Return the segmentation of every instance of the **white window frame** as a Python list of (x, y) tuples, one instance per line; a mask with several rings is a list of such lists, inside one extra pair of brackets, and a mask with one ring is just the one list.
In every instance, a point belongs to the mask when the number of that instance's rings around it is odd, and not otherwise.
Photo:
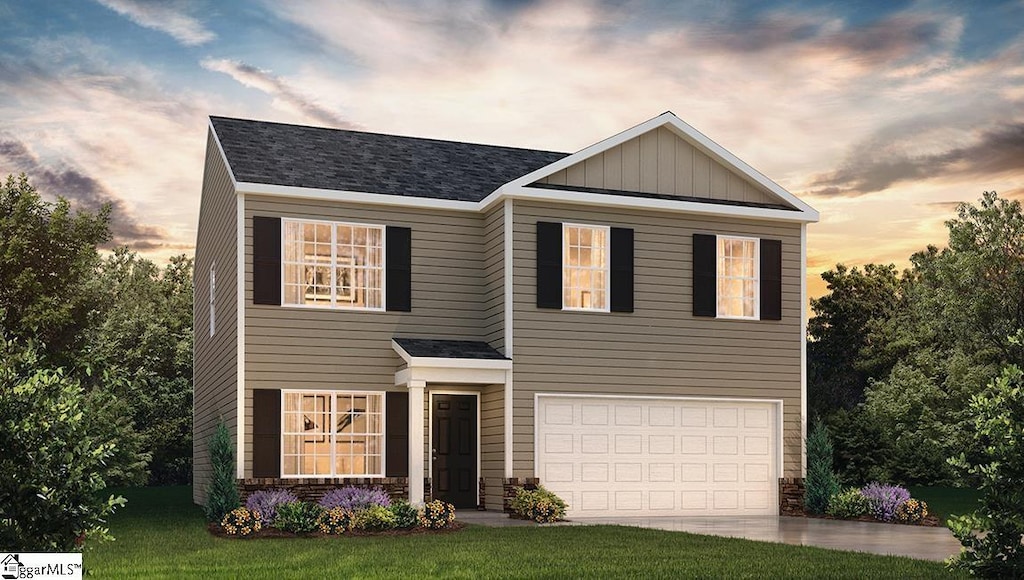
[[(760, 262), (760, 238), (747, 236), (725, 235), (716, 235), (715, 254), (715, 269), (716, 291), (715, 295), (716, 311), (716, 318), (731, 320), (760, 320), (760, 287), (761, 283)], [(754, 242), (754, 254), (753, 258), (754, 272), (754, 294), (753, 298), (754, 306), (753, 316), (731, 315), (723, 314), (719, 308), (719, 301), (720, 281), (723, 277), (719, 275), (719, 262), (722, 256), (719, 255), (719, 240), (750, 241)], [(734, 277), (731, 279), (743, 279)]]
[[(283, 218), (281, 220), (281, 306), (289, 308), (307, 308), (323, 310), (342, 310), (376, 312), (386, 312), (387, 266), (387, 226), (382, 224), (296, 218)], [(286, 225), (289, 223), (323, 225), (331, 225), (331, 291), (332, 299), (330, 303), (324, 304), (298, 304), (285, 302), (287, 284), (285, 275), (287, 262), (286, 261)], [(336, 299), (337, 287), (335, 278), (337, 270), (337, 226), (376, 228), (381, 231), (381, 268), (380, 307), (375, 307), (338, 304)]]
[(215, 301), (216, 279), (215, 269), (216, 263), (212, 262), (209, 271), (209, 302), (208, 306), (209, 322), (209, 336), (214, 337), (216, 329), (215, 324)]
[[(281, 389), (281, 415), (279, 472), (282, 479), (351, 478), (364, 478), (373, 479), (385, 477), (386, 469), (386, 434), (387, 430), (386, 423), (386, 391), (325, 390), (289, 389)], [(330, 474), (293, 474), (289, 475), (285, 473), (285, 435), (302, 435), (293, 433), (285, 433), (286, 394), (298, 395), (327, 396), (331, 398), (330, 424), (332, 428), (332, 433), (323, 433), (331, 439), (330, 452), (330, 460), (331, 470)], [(337, 473), (336, 452), (336, 437), (337, 413), (336, 396), (380, 396), (380, 441), (380, 473), (352, 474)]]
[[(561, 286), (562, 310), (578, 312), (610, 312), (611, 294), (610, 278), (611, 272), (611, 243), (610, 226), (578, 223), (563, 222), (561, 230), (561, 248), (562, 282)], [(603, 267), (605, 276), (604, 277), (605, 303), (603, 308), (592, 307), (588, 308), (567, 306), (565, 300), (565, 272), (568, 265), (565, 258), (566, 227), (584, 228), (604, 231), (606, 244), (604, 249), (605, 263)]]

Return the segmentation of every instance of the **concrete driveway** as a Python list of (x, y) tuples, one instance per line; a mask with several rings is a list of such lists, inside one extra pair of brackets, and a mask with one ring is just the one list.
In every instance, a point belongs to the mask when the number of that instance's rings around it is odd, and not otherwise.
[(918, 559), (941, 561), (959, 552), (961, 547), (946, 527), (931, 527), (779, 516), (739, 517), (623, 517), (577, 518), (559, 525), (620, 525), (748, 539), (752, 540), (890, 555), (904, 556)]

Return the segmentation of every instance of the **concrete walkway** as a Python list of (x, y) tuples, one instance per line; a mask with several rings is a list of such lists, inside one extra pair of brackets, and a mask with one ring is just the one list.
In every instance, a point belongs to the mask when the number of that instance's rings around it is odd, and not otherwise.
[[(902, 556), (926, 560), (942, 561), (960, 551), (960, 545), (946, 527), (931, 527), (779, 516), (741, 517), (720, 516), (716, 517), (624, 517), (580, 518), (552, 525), (619, 525), (747, 539), (767, 542), (814, 546), (823, 548)], [(457, 519), (465, 523), (494, 527), (535, 526), (531, 521), (510, 518), (499, 511), (458, 511)]]
[(617, 517), (595, 518), (577, 518), (559, 525), (620, 525), (748, 539), (752, 540), (890, 555), (904, 556), (918, 559), (941, 561), (960, 552), (960, 545), (946, 527), (931, 527), (779, 516), (743, 517), (720, 517), (661, 517), (639, 518)]

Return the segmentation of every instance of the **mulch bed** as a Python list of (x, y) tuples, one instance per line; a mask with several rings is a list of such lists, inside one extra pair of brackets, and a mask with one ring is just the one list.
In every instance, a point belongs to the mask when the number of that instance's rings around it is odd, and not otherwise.
[(456, 520), (447, 528), (438, 530), (422, 527), (418, 527), (410, 529), (396, 529), (379, 531), (357, 530), (351, 530), (340, 536), (316, 532), (299, 534), (265, 526), (259, 533), (246, 537), (236, 536), (227, 534), (219, 524), (210, 522), (207, 526), (208, 532), (212, 535), (223, 538), (238, 539), (285, 538), (349, 537), (380, 536), (404, 536), (428, 534), (447, 534), (457, 532), (465, 528), (465, 523)]
[(895, 521), (889, 522), (882, 521), (868, 515), (863, 515), (857, 518), (838, 518), (827, 515), (820, 515), (804, 513), (803, 516), (809, 518), (826, 519), (830, 520), (867, 522), (892, 525), (914, 526), (939, 527), (943, 525), (939, 519), (931, 515), (925, 517), (918, 523), (913, 524)]

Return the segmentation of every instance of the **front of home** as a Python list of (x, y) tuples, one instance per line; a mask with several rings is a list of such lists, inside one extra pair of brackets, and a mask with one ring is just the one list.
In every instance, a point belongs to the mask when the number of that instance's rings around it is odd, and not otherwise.
[(671, 114), (666, 113), (571, 155), (558, 153), (213, 117), (209, 132), (195, 269), (195, 501), (202, 502), (210, 468), (205, 446), (219, 419), (229, 425), (237, 445), (237, 477), (243, 490), (285, 486), (312, 493), (347, 483), (380, 485), (415, 502), (434, 496), (464, 508), (501, 509), (510, 485), (537, 480), (569, 502), (569, 515), (777, 514), (781, 482), (801, 477), (803, 460), (805, 252), (806, 224), (818, 220), (815, 211)]

